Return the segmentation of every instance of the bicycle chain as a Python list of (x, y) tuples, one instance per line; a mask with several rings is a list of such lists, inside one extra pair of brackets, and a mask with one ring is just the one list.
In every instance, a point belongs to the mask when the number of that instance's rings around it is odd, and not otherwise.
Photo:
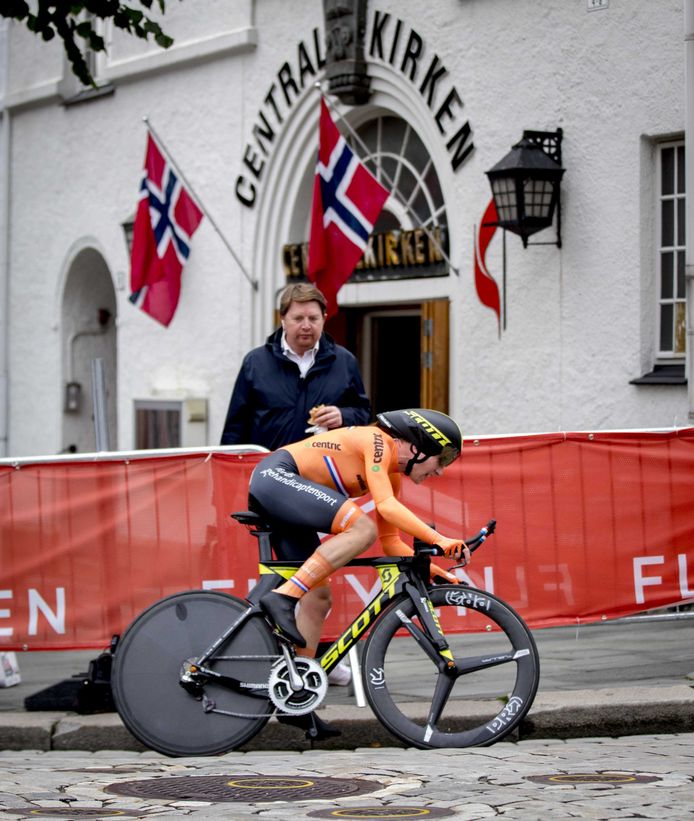
[(239, 713), (217, 708), (215, 702), (204, 694), (202, 701), (202, 705), (204, 713), (214, 713), (234, 717), (252, 719), (268, 718), (275, 713), (252, 714)]
[[(328, 685), (327, 677), (322, 667), (316, 660), (304, 657), (295, 659), (306, 688), (301, 693), (302, 699), (299, 704), (294, 701), (300, 695), (291, 691), (288, 685), (289, 674), (286, 663), (280, 659), (273, 666), (268, 684), (268, 696), (276, 711), (293, 715), (305, 715), (318, 707), (326, 697)], [(219, 714), (237, 718), (250, 719), (259, 719), (268, 717), (274, 713), (251, 714), (241, 713), (217, 708), (215, 701), (203, 693), (202, 700), (203, 712)]]

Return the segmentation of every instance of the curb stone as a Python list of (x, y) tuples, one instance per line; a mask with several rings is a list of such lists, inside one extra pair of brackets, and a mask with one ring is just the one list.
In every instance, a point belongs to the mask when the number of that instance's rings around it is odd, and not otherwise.
[[(585, 737), (612, 737), (629, 735), (694, 732), (694, 687), (683, 684), (666, 687), (636, 687), (540, 692), (528, 714), (508, 740), (580, 738)], [(142, 752), (145, 748), (127, 730), (116, 713), (81, 715), (74, 713), (25, 712), (0, 712), (0, 750), (74, 750), (85, 751), (114, 750)], [(351, 750), (366, 747), (404, 747), (377, 720), (369, 708), (361, 708), (351, 705), (329, 705), (320, 710), (320, 717), (342, 729), (342, 735), (317, 744), (317, 750)], [(244, 751), (304, 751), (311, 748), (301, 732), (271, 719), (260, 733), (240, 749)], [(485, 709), (483, 702), (459, 701), (453, 720), (461, 726)], [(412, 716), (425, 715), (425, 707), (420, 704), (412, 704)]]

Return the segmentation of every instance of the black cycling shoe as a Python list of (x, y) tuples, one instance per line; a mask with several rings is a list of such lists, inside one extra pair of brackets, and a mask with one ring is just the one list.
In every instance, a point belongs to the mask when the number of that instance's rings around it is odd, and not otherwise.
[(272, 591), (261, 598), (259, 604), (264, 611), (287, 638), (295, 645), (302, 648), (306, 647), (306, 641), (298, 630), (295, 619), (295, 610), (298, 599), (294, 597)]
[(277, 714), (277, 719), (280, 723), (296, 727), (305, 731), (305, 738), (312, 741), (318, 741), (342, 735), (341, 730), (335, 728), (328, 723), (324, 721), (314, 712), (301, 715)]

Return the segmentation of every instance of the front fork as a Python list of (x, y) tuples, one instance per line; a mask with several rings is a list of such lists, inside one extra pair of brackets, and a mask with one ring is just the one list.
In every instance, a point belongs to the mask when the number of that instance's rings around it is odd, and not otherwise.
[[(429, 740), (433, 733), (447, 703), (459, 674), (455, 661), (422, 578), (417, 578), (415, 583), (405, 585), (405, 589), (413, 603), (423, 631), (408, 619), (403, 621), (403, 625), (430, 658), (439, 671), (426, 722), (425, 740)], [(401, 618), (406, 619), (402, 613)]]
[(418, 579), (413, 583), (405, 583), (404, 591), (412, 601), (423, 630), (418, 627), (402, 615), (403, 625), (437, 666), (440, 672), (451, 674), (455, 671), (456, 667), (454, 658), (445, 635), (442, 630), (437, 614), (422, 580)]

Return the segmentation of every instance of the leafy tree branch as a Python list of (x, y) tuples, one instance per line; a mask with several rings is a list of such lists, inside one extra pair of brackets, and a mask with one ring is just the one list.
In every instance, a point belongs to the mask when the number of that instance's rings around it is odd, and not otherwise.
[(46, 41), (51, 41), (57, 36), (62, 39), (65, 51), (74, 73), (86, 87), (96, 85), (85, 56), (85, 51), (104, 52), (107, 46), (93, 24), (98, 20), (111, 20), (116, 27), (130, 34), (146, 40), (151, 38), (164, 49), (172, 45), (173, 39), (164, 33), (158, 23), (151, 19), (141, 7), (149, 11), (155, 2), (161, 12), (165, 13), (166, 0), (134, 0), (128, 3), (117, 0), (85, 0), (79, 3), (72, 0), (34, 0), (30, 2), (23, 0), (3, 0), (0, 15), (24, 23), (29, 30)]

